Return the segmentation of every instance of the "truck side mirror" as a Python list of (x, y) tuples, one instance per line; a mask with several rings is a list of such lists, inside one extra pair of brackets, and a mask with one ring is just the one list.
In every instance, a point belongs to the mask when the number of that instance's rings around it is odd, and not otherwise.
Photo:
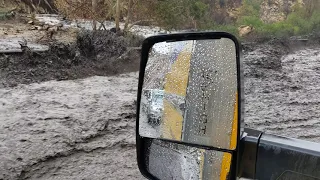
[(242, 110), (241, 100), (240, 55), (239, 44), (236, 38), (228, 33), (220, 32), (206, 32), (202, 33), (187, 33), (153, 36), (143, 41), (139, 80), (137, 112), (137, 128), (136, 132), (138, 165), (140, 170), (145, 177), (152, 179), (225, 179), (236, 176), (237, 156), (241, 130), (240, 125)]

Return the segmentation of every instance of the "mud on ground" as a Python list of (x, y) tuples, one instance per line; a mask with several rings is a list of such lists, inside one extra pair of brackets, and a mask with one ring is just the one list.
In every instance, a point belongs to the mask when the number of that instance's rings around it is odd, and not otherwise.
[(11, 19), (0, 20), (0, 39), (7, 39), (7, 40), (20, 38), (18, 39), (24, 38), (29, 42), (44, 44), (48, 44), (49, 42), (53, 40), (56, 41), (66, 43), (74, 42), (76, 40), (76, 36), (79, 30), (74, 28), (63, 28), (55, 33), (52, 40), (50, 39), (48, 39), (46, 35), (47, 31), (34, 29), (35, 25), (28, 24), (28, 21), (30, 21), (30, 18), (25, 17), (21, 15), (21, 16), (16, 15), (18, 16)]
[(96, 75), (103, 76), (115, 75), (121, 73), (139, 71), (140, 53), (139, 47), (142, 41), (142, 38), (133, 36), (132, 34), (130, 38), (121, 36), (109, 31), (94, 31), (96, 32), (83, 31), (77, 35), (76, 43), (69, 43), (53, 42), (49, 44), (49, 51), (45, 52), (29, 52), (18, 54), (4, 54), (0, 55), (0, 87), (11, 87), (20, 84), (27, 84), (52, 80), (64, 80), (84, 78)]

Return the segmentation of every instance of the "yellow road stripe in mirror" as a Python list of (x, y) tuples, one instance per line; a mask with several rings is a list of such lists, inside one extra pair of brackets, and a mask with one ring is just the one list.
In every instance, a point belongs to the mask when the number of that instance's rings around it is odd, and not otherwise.
[(234, 117), (232, 125), (231, 135), (230, 140), (230, 149), (232, 150), (236, 149), (237, 144), (238, 128), (238, 93), (236, 93), (236, 98), (234, 106)]
[(228, 174), (230, 170), (231, 162), (232, 155), (229, 153), (223, 153), (223, 157), (221, 165), (221, 167), (220, 180), (226, 180)]
[(192, 47), (192, 43), (188, 43), (184, 48), (177, 58), (173, 64), (171, 68), (171, 70), (166, 76), (164, 89), (166, 93), (170, 93), (182, 96), (185, 96), (187, 87), (189, 73), (191, 56)]
[(199, 163), (200, 169), (200, 173), (199, 171), (200, 175), (199, 180), (203, 180), (204, 176), (203, 178), (204, 163), (205, 160), (204, 157), (205, 150), (203, 149), (201, 149), (200, 152), (201, 152), (200, 157), (200, 165)]
[[(236, 93), (236, 98), (234, 106), (234, 117), (232, 125), (231, 135), (230, 140), (230, 149), (232, 150), (236, 149), (237, 144), (238, 128), (238, 93)], [(230, 170), (231, 164), (232, 155), (228, 153), (224, 153), (222, 162), (221, 167), (220, 180), (224, 180), (227, 178), (227, 174), (228, 176)]]
[(177, 111), (171, 103), (166, 100), (163, 101), (164, 105), (164, 118), (163, 116), (164, 121), (162, 125), (163, 126), (162, 131), (163, 129), (162, 137), (164, 138), (168, 138), (174, 140), (181, 140), (182, 126), (183, 118), (181, 114)]
[[(193, 41), (190, 41), (190, 43), (186, 44), (184, 48), (175, 61), (172, 66), (170, 72), (168, 72), (165, 78), (165, 83), (164, 87), (165, 93), (173, 94), (181, 96), (186, 96), (186, 92), (188, 81), (192, 49)], [(183, 116), (175, 109), (173, 105), (171, 105), (168, 101), (164, 101), (164, 112), (162, 128), (163, 130), (162, 137), (174, 140), (181, 140), (182, 132), (182, 128)]]

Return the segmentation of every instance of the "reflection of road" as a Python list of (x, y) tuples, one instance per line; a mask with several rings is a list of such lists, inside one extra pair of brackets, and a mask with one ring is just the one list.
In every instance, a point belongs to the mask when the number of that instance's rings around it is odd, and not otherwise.
[(140, 110), (139, 121), (139, 130), (140, 136), (147, 137), (156, 138), (160, 138), (161, 132), (160, 126), (153, 126), (148, 123), (148, 119), (147, 114), (146, 112)]
[[(199, 144), (212, 145), (228, 149), (230, 144), (230, 139), (233, 119), (236, 90), (236, 69), (235, 50), (234, 43), (228, 39), (222, 39), (218, 40), (209, 40), (187, 41), (180, 44), (176, 44), (177, 48), (181, 50), (180, 54), (153, 54), (149, 59), (146, 70), (144, 85), (144, 89), (164, 89), (165, 93), (163, 122), (161, 127), (163, 136), (161, 137), (176, 140), (182, 140)], [(220, 137), (219, 142), (210, 142), (208, 137)], [(189, 107), (185, 117), (184, 106)], [(189, 88), (187, 100), (187, 104), (184, 103), (187, 92)], [(212, 129), (217, 129), (220, 131), (212, 131)], [(184, 129), (184, 133), (182, 136), (182, 129)]]
[(200, 167), (198, 161), (199, 157), (197, 154), (197, 149), (193, 148), (191, 151), (188, 147), (180, 145), (174, 145), (170, 143), (161, 142), (161, 141), (154, 140), (151, 145), (149, 149), (150, 149), (149, 160), (149, 169), (152, 174), (162, 180), (173, 180), (171, 179), (180, 180), (195, 179), (199, 179), (200, 171)]
[(144, 137), (156, 138), (160, 138), (161, 132), (160, 126), (157, 126), (149, 124), (148, 119), (148, 112), (149, 114), (148, 108), (150, 108), (150, 103), (145, 95), (145, 94), (146, 93), (142, 92), (140, 105), (139, 124), (139, 134)]
[[(191, 57), (194, 41), (185, 41), (181, 44), (177, 44), (181, 50), (177, 56), (173, 55), (172, 65), (170, 71), (166, 74), (165, 78), (165, 82), (164, 89), (166, 94), (170, 94), (174, 97), (173, 95), (184, 97), (186, 96), (187, 87), (188, 83), (189, 73)], [(169, 98), (164, 101), (163, 131), (163, 138), (174, 140), (181, 140), (182, 135), (183, 123), (183, 113), (181, 113), (180, 108), (177, 108), (177, 103), (174, 101), (175, 97), (170, 101)]]
[(184, 114), (185, 102), (185, 96), (181, 96), (173, 94), (167, 93), (165, 95), (165, 99), (171, 104), (172, 104), (177, 111), (182, 115)]
[(187, 180), (191, 179), (200, 180), (207, 180), (226, 179), (224, 174), (226, 166), (223, 159), (231, 154), (216, 151), (212, 150), (206, 150), (174, 143), (166, 142), (159, 140), (152, 140), (150, 147), (146, 148), (149, 150), (148, 157), (148, 168), (150, 173), (155, 176), (162, 180), (173, 180), (171, 179), (180, 180)]
[(167, 55), (163, 55), (158, 54), (160, 55), (150, 56), (149, 58), (145, 72), (144, 83), (143, 87), (145, 88), (143, 89), (163, 89), (163, 83), (164, 77), (167, 72), (169, 68), (169, 64)]
[[(237, 76), (235, 47), (233, 41), (224, 38), (217, 40), (209, 40), (197, 41), (195, 47), (190, 66), (190, 70), (187, 99), (186, 104), (188, 108), (184, 118), (184, 131), (182, 139), (187, 142), (212, 146), (220, 148), (231, 149), (235, 148), (236, 143), (237, 111), (236, 101), (237, 89)], [(231, 155), (227, 153), (223, 153), (222, 162), (220, 166), (221, 170), (220, 178), (225, 180), (230, 169), (231, 159)], [(207, 170), (204, 174), (204, 176), (212, 177), (211, 173), (216, 173), (216, 169)], [(206, 162), (208, 158), (206, 156), (203, 161)]]
[[(189, 84), (188, 88), (187, 103), (188, 110), (186, 113), (183, 140), (189, 142), (223, 148), (229, 149), (230, 145), (230, 141), (234, 112), (235, 97), (237, 88), (236, 69), (236, 59), (234, 43), (229, 39), (221, 38), (223, 39), (209, 40), (203, 40), (197, 41), (191, 63), (190, 68)], [(220, 137), (218, 139), (212, 137)]]
[[(181, 139), (182, 130), (183, 112), (183, 105), (185, 101), (185, 96), (188, 77), (191, 51), (190, 40), (188, 48), (183, 51), (183, 52), (179, 54), (177, 49), (182, 50), (187, 42), (179, 42), (169, 43), (168, 50), (164, 50), (172, 53), (173, 54), (163, 54), (155, 52), (152, 52), (149, 57), (145, 72), (144, 82), (143, 89), (154, 89), (165, 90), (164, 107), (164, 113), (162, 120), (161, 127), (155, 127), (148, 124), (148, 118), (146, 114), (141, 110), (140, 118), (141, 120), (141, 124), (139, 128), (141, 135), (146, 135), (144, 136), (155, 138), (159, 137), (173, 139)], [(141, 99), (141, 105), (143, 102)], [(167, 46), (162, 46), (165, 48)]]
[[(228, 39), (210, 40), (197, 41), (194, 48), (194, 41), (191, 41), (172, 63), (171, 68), (167, 58), (150, 60), (151, 65), (149, 66), (147, 71), (153, 75), (146, 75), (147, 78), (144, 83), (144, 88), (153, 89), (165, 89), (164, 110), (160, 132), (158, 131), (157, 137), (174, 140), (181, 140), (193, 143), (206, 145), (228, 149), (233, 147), (233, 140), (232, 124), (234, 123), (235, 101), (237, 87), (236, 78), (236, 64), (234, 43)], [(229, 171), (231, 160), (231, 155), (223, 152), (220, 161), (222, 162), (215, 167), (221, 169), (219, 176), (224, 180)], [(163, 162), (154, 166), (156, 172), (156, 167), (166, 170), (172, 165), (177, 166), (174, 163), (170, 164)], [(200, 174), (211, 177), (216, 170), (207, 169)], [(158, 150), (163, 148), (157, 146), (159, 157), (164, 156), (170, 156), (170, 153), (160, 152)], [(203, 164), (210, 158), (204, 155), (199, 164)], [(184, 105), (187, 94), (187, 99), (186, 104), (188, 111), (184, 113)], [(179, 155), (172, 153), (173, 159), (180, 159)], [(169, 175), (168, 179), (179, 179)], [(205, 128), (202, 133), (199, 128)], [(204, 122), (203, 114), (206, 118)], [(202, 152), (206, 154), (207, 150)], [(171, 175), (175, 174), (172, 171)]]

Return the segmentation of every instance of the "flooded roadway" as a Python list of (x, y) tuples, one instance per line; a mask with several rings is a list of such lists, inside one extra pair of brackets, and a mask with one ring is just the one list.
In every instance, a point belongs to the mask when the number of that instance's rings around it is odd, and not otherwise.
[[(320, 143), (320, 101), (319, 97), (320, 87), (320, 48), (311, 48), (297, 51), (281, 58), (281, 68), (275, 70), (273, 69), (262, 68), (256, 65), (250, 67), (257, 77), (250, 76), (245, 78), (245, 123), (247, 127), (258, 129), (267, 133), (290, 137), (297, 138)], [(248, 64), (255, 59), (259, 59), (268, 60), (262, 55), (253, 52), (245, 56), (245, 68), (249, 68)]]
[[(0, 179), (44, 179), (48, 180), (59, 179), (143, 179), (139, 172), (136, 164), (135, 143), (135, 106), (137, 83), (137, 72), (113, 77), (93, 77), (81, 80), (59, 81), (49, 81), (38, 84), (20, 85), (16, 87), (0, 89)], [(247, 127), (263, 130), (268, 133), (320, 142), (320, 113), (318, 93), (320, 86), (320, 61), (319, 48), (311, 48), (293, 52), (281, 58), (281, 66), (277, 68), (266, 67), (265, 64), (270, 56), (262, 49), (255, 49), (245, 54), (245, 108), (245, 123)]]

